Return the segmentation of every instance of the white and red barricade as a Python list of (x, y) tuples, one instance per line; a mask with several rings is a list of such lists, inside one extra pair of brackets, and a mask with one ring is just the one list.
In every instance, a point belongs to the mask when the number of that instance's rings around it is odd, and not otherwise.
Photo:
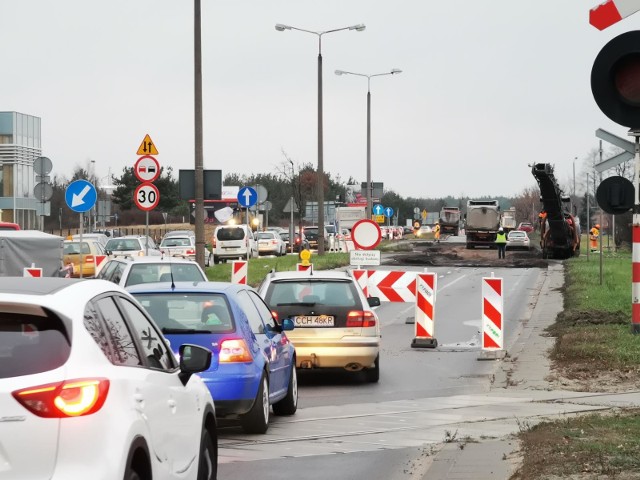
[(348, 270), (356, 282), (360, 286), (366, 297), (369, 297), (368, 280), (368, 271), (359, 269)]
[(368, 284), (369, 296), (379, 297), (381, 301), (396, 302), (411, 302), (415, 301), (416, 278), (416, 272), (391, 271), (377, 270), (368, 270)]
[(296, 266), (296, 271), (312, 271), (313, 269), (313, 264), (311, 263), (307, 265), (305, 265), (301, 263), (297, 263)]
[(482, 277), (482, 339), (481, 343), (483, 351), (488, 350), (502, 350), (504, 343), (504, 333), (503, 328), (504, 324), (503, 311), (504, 313), (503, 290), (503, 279), (492, 277)]
[(591, 9), (589, 13), (589, 23), (593, 26), (600, 30), (604, 30), (606, 28), (631, 15), (640, 10), (640, 2), (637, 0), (608, 0)]
[(248, 270), (248, 262), (243, 260), (236, 260), (232, 262), (232, 268), (231, 283), (238, 284), (247, 284)]
[(415, 313), (415, 335), (411, 345), (412, 348), (437, 348), (437, 341), (434, 335), (434, 320), (435, 304), (437, 285), (437, 275), (434, 273), (418, 273), (416, 276), (416, 291), (415, 296), (416, 300)]
[(94, 258), (95, 263), (94, 264), (95, 270), (95, 274), (93, 275), (97, 276), (100, 271), (104, 266), (107, 262), (108, 256), (106, 255), (95, 255)]
[(23, 276), (26, 277), (41, 278), (43, 275), (43, 269), (33, 265), (30, 267), (25, 267), (23, 270)]

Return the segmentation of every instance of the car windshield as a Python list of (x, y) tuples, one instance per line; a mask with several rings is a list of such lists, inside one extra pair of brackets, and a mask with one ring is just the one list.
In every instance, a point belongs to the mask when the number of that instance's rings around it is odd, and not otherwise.
[(174, 247), (191, 246), (192, 244), (191, 239), (187, 237), (170, 237), (162, 240), (160, 247)]
[(118, 238), (114, 239), (110, 239), (106, 244), (105, 249), (111, 251), (134, 251), (141, 250), (141, 242), (137, 239), (131, 239)]
[(276, 235), (272, 233), (266, 232), (260, 232), (262, 233), (258, 233), (258, 239), (261, 240), (272, 240), (276, 239)]
[(221, 333), (234, 331), (234, 323), (230, 308), (224, 295), (212, 293), (195, 293), (187, 294), (171, 292), (145, 293), (133, 294), (136, 298), (148, 312), (164, 333), (200, 333), (204, 332)]
[(302, 304), (317, 305), (331, 305), (349, 307), (358, 307), (360, 303), (357, 293), (354, 286), (351, 281), (308, 280), (285, 281), (281, 281), (273, 282), (267, 293), (266, 302), (273, 307), (277, 306)]
[(179, 282), (183, 281), (192, 282), (199, 282), (207, 280), (198, 265), (194, 262), (188, 263), (178, 263), (160, 262), (158, 263), (147, 263), (133, 264), (130, 269), (125, 286), (127, 286), (144, 283), (165, 282)]

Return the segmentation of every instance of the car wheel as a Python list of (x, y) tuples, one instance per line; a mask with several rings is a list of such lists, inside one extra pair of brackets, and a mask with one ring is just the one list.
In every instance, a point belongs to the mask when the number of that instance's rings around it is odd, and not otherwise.
[(270, 404), (269, 403), (269, 393), (268, 382), (265, 373), (263, 373), (261, 378), (260, 383), (254, 404), (249, 412), (243, 415), (240, 420), (242, 428), (246, 433), (257, 433), (261, 434), (266, 432), (268, 428)]
[(294, 359), (291, 366), (291, 371), (287, 393), (283, 399), (273, 405), (273, 410), (275, 415), (293, 415), (297, 409), (298, 396), (297, 373)]
[(366, 381), (370, 383), (377, 383), (379, 380), (379, 375), (380, 371), (379, 367), (380, 359), (379, 355), (375, 358), (374, 368), (369, 368), (364, 370)]
[(219, 257), (218, 257), (214, 255), (213, 257), (213, 261), (216, 265), (220, 263), (220, 261)]
[(210, 267), (212, 263), (212, 254), (208, 254), (205, 259), (205, 265), (206, 267)]
[(215, 480), (217, 477), (217, 443), (214, 435), (213, 437), (207, 429), (204, 429), (202, 433), (200, 449), (200, 454), (197, 478), (197, 480)]

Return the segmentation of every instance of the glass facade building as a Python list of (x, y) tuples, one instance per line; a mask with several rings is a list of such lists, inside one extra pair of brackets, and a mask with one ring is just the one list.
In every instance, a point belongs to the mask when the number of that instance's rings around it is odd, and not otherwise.
[(38, 229), (37, 213), (42, 207), (34, 196), (35, 179), (34, 162), (38, 157), (42, 156), (41, 143), (41, 118), (16, 112), (0, 112), (0, 221), (19, 223), (23, 229)]

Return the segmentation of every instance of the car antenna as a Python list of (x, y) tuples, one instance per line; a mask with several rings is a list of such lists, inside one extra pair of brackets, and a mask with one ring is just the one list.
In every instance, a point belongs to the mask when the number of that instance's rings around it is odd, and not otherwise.
[(175, 290), (175, 284), (173, 274), (173, 268), (171, 260), (171, 255), (170, 257), (169, 264), (170, 268), (171, 284), (171, 289), (174, 290)]

